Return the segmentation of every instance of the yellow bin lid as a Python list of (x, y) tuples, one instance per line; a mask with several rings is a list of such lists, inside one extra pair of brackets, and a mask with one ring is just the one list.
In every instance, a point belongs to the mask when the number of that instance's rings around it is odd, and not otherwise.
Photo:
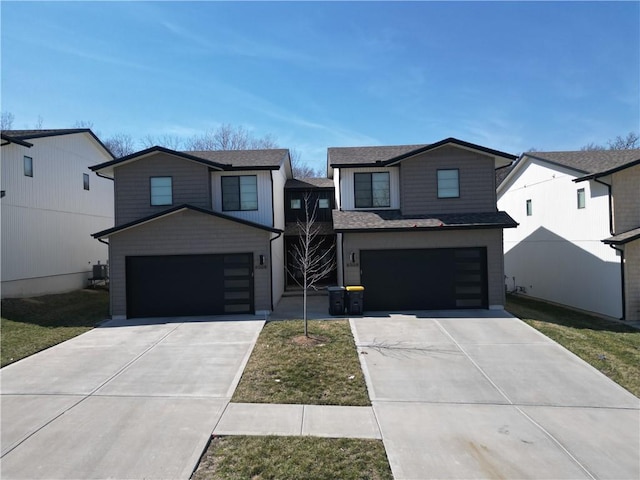
[(346, 286), (346, 290), (349, 291), (364, 291), (364, 287), (362, 286)]

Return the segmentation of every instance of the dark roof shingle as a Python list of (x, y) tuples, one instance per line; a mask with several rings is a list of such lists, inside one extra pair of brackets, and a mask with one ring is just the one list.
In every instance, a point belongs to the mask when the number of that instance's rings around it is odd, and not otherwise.
[(413, 151), (428, 145), (426, 144), (419, 144), (417, 145), (377, 146), (353, 147), (334, 147), (328, 148), (328, 153), (329, 163), (333, 165), (348, 164), (360, 164), (380, 162), (388, 160)]
[(631, 149), (629, 150), (609, 150), (575, 151), (537, 152), (529, 152), (523, 155), (533, 158), (544, 160), (570, 168), (586, 174), (597, 174), (621, 167), (632, 162), (640, 160), (640, 149)]
[(288, 154), (288, 149), (263, 149), (259, 150), (201, 151), (185, 151), (183, 153), (219, 164), (230, 165), (236, 168), (250, 168), (254, 167), (261, 168), (279, 168), (282, 163)]
[(339, 231), (358, 231), (391, 230), (436, 229), (488, 228), (507, 228), (516, 227), (517, 223), (505, 212), (491, 212), (448, 214), (417, 215), (403, 216), (399, 210), (369, 211), (347, 211), (333, 210), (334, 230)]
[(326, 178), (301, 178), (299, 179), (288, 179), (285, 185), (285, 188), (290, 189), (306, 189), (329, 188), (335, 188), (334, 183), (332, 179)]

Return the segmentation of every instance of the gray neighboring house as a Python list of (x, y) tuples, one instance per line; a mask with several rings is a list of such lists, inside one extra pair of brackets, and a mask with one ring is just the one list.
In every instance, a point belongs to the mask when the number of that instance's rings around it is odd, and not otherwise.
[(428, 145), (328, 148), (328, 176), (334, 180), (338, 208), (333, 211), (333, 226), (337, 234), (338, 266), (338, 282), (345, 285), (363, 285), (365, 289), (364, 310), (382, 311), (475, 308), (502, 309), (505, 302), (503, 255), (503, 229), (516, 227), (517, 223), (506, 213), (497, 210), (495, 173), (497, 168), (506, 167), (517, 158), (513, 155), (452, 138)]
[(265, 314), (273, 309), (284, 289), (284, 202), (282, 193), (287, 179), (291, 178), (290, 151), (283, 149), (235, 151), (179, 152), (160, 147), (153, 147), (91, 168), (96, 174), (113, 179), (115, 196), (115, 227), (95, 233), (94, 237), (109, 245), (111, 288), (111, 315), (115, 318), (124, 318), (242, 313)]
[(505, 235), (505, 270), (509, 287), (527, 295), (629, 321), (640, 321), (640, 149), (630, 150), (530, 152), (522, 155), (498, 185), (498, 204), (519, 222), (520, 228)]

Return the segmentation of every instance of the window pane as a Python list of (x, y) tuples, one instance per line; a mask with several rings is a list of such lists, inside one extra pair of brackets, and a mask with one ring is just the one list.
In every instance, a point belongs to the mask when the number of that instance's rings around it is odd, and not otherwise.
[(24, 156), (24, 175), (26, 176), (33, 177), (33, 162), (32, 157), (26, 156)]
[(530, 200), (526, 200), (526, 214), (527, 216), (531, 216), (532, 214), (532, 201)]
[(294, 209), (301, 209), (301, 200), (299, 199), (292, 199), (291, 202), (291, 208)]
[(577, 205), (578, 209), (582, 209), (585, 208), (585, 190), (580, 188), (577, 192)]
[(83, 186), (84, 190), (90, 190), (90, 178), (88, 174), (83, 174)]
[(240, 176), (240, 206), (241, 210), (257, 210), (258, 206), (257, 193), (257, 176)]
[(388, 172), (384, 172), (380, 173), (372, 173), (372, 203), (374, 207), (390, 207), (390, 197), (389, 174)]
[(323, 198), (319, 199), (319, 203), (318, 204), (319, 208), (323, 209), (327, 209), (331, 207), (330, 206), (329, 199), (321, 199)]
[(437, 170), (438, 194), (438, 198), (455, 198), (459, 197), (459, 173), (457, 169), (451, 170)]
[(150, 181), (151, 191), (151, 205), (172, 205), (172, 177), (151, 177)]
[(363, 208), (372, 207), (373, 202), (372, 197), (371, 173), (354, 173), (355, 206), (357, 208)]
[(236, 211), (240, 209), (240, 200), (239, 177), (225, 176), (221, 178), (222, 192), (223, 211)]

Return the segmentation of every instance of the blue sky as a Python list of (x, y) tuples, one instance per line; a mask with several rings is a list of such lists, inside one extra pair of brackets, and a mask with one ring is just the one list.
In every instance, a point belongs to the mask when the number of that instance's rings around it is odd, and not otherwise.
[(65, 128), (87, 119), (103, 137), (125, 132), (138, 140), (149, 134), (190, 136), (227, 123), (244, 127), (259, 137), (271, 133), (281, 146), (298, 150), (304, 161), (317, 168), (324, 165), (328, 146), (431, 143), (450, 136), (516, 154), (534, 147), (540, 150), (572, 150), (591, 142), (601, 143), (640, 128), (640, 2), (313, 2), (179, 2), (1, 2), (1, 109), (14, 115), (14, 128), (32, 128), (41, 117), (45, 128)]

